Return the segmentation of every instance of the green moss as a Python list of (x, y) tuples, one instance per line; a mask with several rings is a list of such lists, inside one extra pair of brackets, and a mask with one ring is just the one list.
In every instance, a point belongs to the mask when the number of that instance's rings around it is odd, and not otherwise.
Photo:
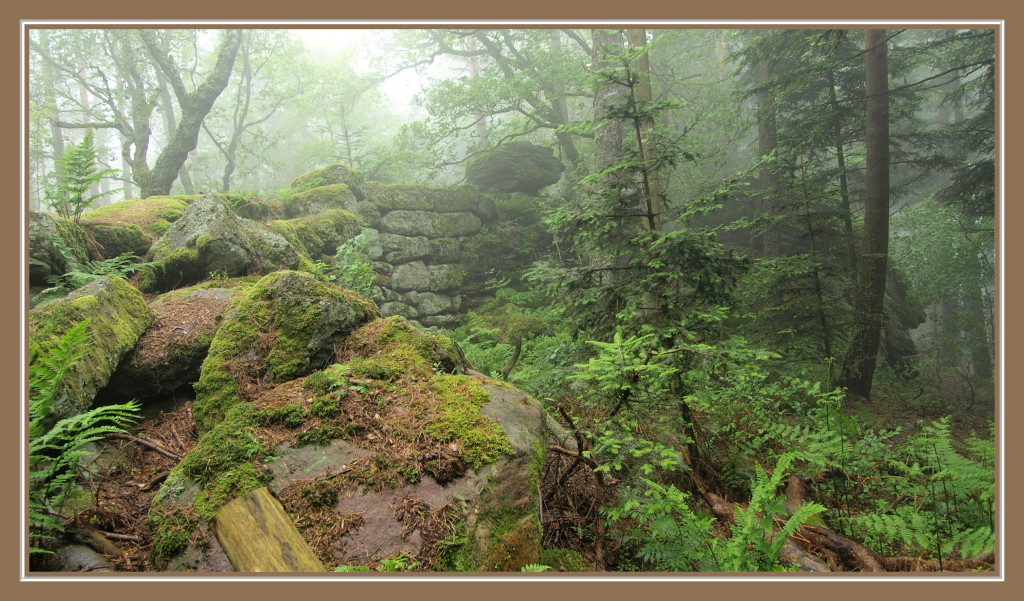
[(220, 473), (204, 487), (202, 491), (196, 496), (195, 506), (200, 518), (210, 520), (226, 503), (248, 492), (265, 486), (271, 479), (268, 471), (259, 469), (252, 463), (242, 463), (226, 471)]
[(542, 549), (539, 564), (550, 566), (554, 571), (563, 572), (586, 572), (591, 570), (590, 562), (583, 555), (576, 551), (562, 548)]
[(332, 507), (336, 505), (339, 497), (337, 488), (328, 482), (319, 481), (304, 487), (300, 491), (300, 495), (314, 507)]
[(250, 404), (239, 404), (229, 409), (221, 422), (201, 436), (194, 449), (177, 466), (182, 475), (195, 479), (200, 485), (205, 485), (223, 473), (240, 464), (261, 459), (271, 452), (269, 447), (255, 436), (253, 429), (255, 412)]
[(58, 216), (54, 215), (53, 218), (57, 234), (67, 249), (71, 251), (72, 256), (74, 260), (81, 264), (89, 260), (91, 256), (89, 239), (87, 234), (83, 227), (71, 220)]
[(254, 419), (256, 423), (263, 426), (274, 424), (282, 424), (290, 428), (296, 428), (302, 425), (306, 418), (306, 413), (301, 404), (291, 404), (271, 409), (255, 412)]
[(101, 224), (83, 224), (84, 228), (91, 233), (97, 242), (102, 246), (104, 257), (115, 257), (125, 253), (131, 253), (141, 257), (147, 253), (153, 242), (153, 238), (145, 233), (138, 225), (132, 224), (119, 225)]
[(434, 369), (449, 373), (464, 371), (466, 367), (465, 359), (461, 350), (452, 339), (444, 335), (428, 333), (418, 329), (402, 316), (394, 315), (368, 324), (352, 333), (348, 343), (355, 348), (377, 348), (381, 349), (410, 348)]
[(197, 386), (196, 419), (202, 429), (214, 424), (227, 408), (240, 401), (239, 384), (248, 380), (259, 381), (266, 376), (274, 382), (284, 382), (307, 374), (315, 352), (325, 356), (333, 353), (333, 346), (347, 335), (346, 327), (355, 327), (379, 315), (375, 305), (342, 289), (314, 280), (310, 275), (294, 272), (277, 272), (266, 276), (237, 299), (229, 311), (234, 317), (227, 319), (218, 331), (202, 368)]
[(316, 214), (339, 209), (350, 210), (355, 209), (358, 199), (349, 185), (342, 183), (319, 186), (292, 194), (281, 203), (281, 208), (286, 216), (293, 218)]
[(330, 395), (322, 395), (314, 398), (311, 405), (310, 412), (313, 415), (322, 419), (329, 419), (338, 415), (340, 408), (339, 400), (335, 397)]
[(337, 184), (347, 184), (358, 189), (364, 178), (362, 172), (350, 168), (338, 162), (299, 176), (292, 181), (291, 188), (296, 191), (308, 190), (313, 188)]
[(105, 385), (122, 357), (135, 345), (139, 337), (152, 322), (153, 318), (141, 294), (123, 279), (105, 276), (71, 293), (62, 299), (35, 308), (29, 314), (29, 357), (47, 356), (67, 331), (87, 318), (91, 319), (89, 327), (90, 341), (85, 356), (71, 367), (67, 376), (63, 379), (54, 409), (54, 416), (68, 417), (86, 411), (99, 388)]
[(151, 511), (148, 517), (148, 526), (153, 538), (149, 563), (150, 567), (154, 569), (162, 569), (169, 559), (182, 552), (188, 547), (190, 537), (199, 524), (199, 518), (190, 507), (182, 506), (173, 506), (169, 507), (158, 507)]
[(385, 381), (395, 381), (410, 373), (420, 377), (426, 377), (430, 372), (430, 366), (414, 348), (404, 345), (398, 345), (387, 349), (372, 357), (358, 357), (350, 360), (349, 365), (353, 377), (358, 378)]
[(228, 193), (215, 195), (219, 198), (237, 214), (244, 218), (256, 221), (264, 221), (269, 218), (271, 211), (270, 205), (252, 195), (245, 195)]
[(440, 415), (429, 422), (424, 428), (430, 435), (442, 442), (456, 442), (459, 446), (467, 464), (474, 469), (495, 461), (503, 454), (515, 454), (510, 441), (499, 423), (481, 414), (479, 409), (489, 402), (489, 395), (483, 388), (465, 376), (438, 374), (431, 379), (431, 385), (440, 402)]
[(325, 446), (329, 444), (331, 440), (338, 439), (345, 439), (358, 431), (362, 430), (362, 426), (352, 423), (350, 423), (345, 426), (338, 424), (327, 424), (316, 428), (312, 428), (296, 436), (294, 446), (298, 447), (307, 446)]
[(172, 222), (180, 218), (189, 204), (199, 196), (155, 196), (150, 198), (119, 201), (84, 214), (81, 219), (82, 224), (99, 224), (111, 226), (137, 226), (152, 239), (160, 238)]

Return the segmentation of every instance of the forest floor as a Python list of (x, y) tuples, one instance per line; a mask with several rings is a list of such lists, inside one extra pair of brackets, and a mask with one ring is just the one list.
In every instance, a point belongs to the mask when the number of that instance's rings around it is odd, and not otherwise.
[[(153, 539), (147, 521), (153, 499), (170, 470), (194, 447), (197, 439), (192, 414), (192, 401), (186, 398), (169, 399), (168, 409), (140, 423), (129, 432), (136, 439), (109, 439), (92, 464), (85, 466), (89, 477), (84, 486), (91, 505), (76, 515), (68, 529), (77, 539), (96, 548), (108, 558), (110, 567), (119, 572), (143, 572), (151, 570), (149, 559)], [(594, 527), (598, 515), (593, 472), (574, 464), (570, 458), (550, 452), (542, 483), (542, 521), (544, 547), (576, 550), (597, 566)], [(860, 419), (869, 427), (901, 428), (900, 438), (915, 430), (919, 421), (928, 422), (948, 414), (955, 439), (961, 441), (972, 435), (985, 435), (992, 418), (976, 410), (940, 410), (932, 405), (911, 408), (880, 395), (874, 399), (848, 403), (843, 412)], [(46, 559), (34, 557), (33, 571), (55, 569)], [(612, 554), (615, 549), (601, 549), (599, 554)]]

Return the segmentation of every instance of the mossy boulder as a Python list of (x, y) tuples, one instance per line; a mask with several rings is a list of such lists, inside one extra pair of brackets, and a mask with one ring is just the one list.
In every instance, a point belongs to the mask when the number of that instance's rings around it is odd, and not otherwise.
[(86, 226), (100, 225), (114, 227), (137, 226), (152, 241), (163, 235), (173, 222), (182, 216), (189, 204), (199, 197), (195, 195), (177, 195), (173, 196), (155, 196), (142, 199), (133, 199), (115, 202), (100, 208), (84, 213), (81, 218), (81, 223)]
[(334, 255), (338, 246), (360, 233), (360, 219), (347, 210), (336, 209), (293, 219), (272, 221), (267, 224), (269, 228), (286, 239), (301, 253), (305, 253), (309, 258), (314, 260)]
[(183, 289), (159, 296), (148, 304), (155, 323), (141, 336), (136, 345), (121, 361), (106, 387), (96, 396), (101, 403), (118, 403), (133, 399), (143, 402), (168, 395), (181, 387), (193, 384), (199, 377), (200, 368), (221, 321), (222, 316), (234, 298), (245, 292), (250, 285), (239, 285), (229, 288), (211, 288), (207, 287)]
[(28, 264), (30, 284), (38, 286), (47, 285), (47, 277), (65, 274), (75, 263), (83, 264), (90, 259), (89, 243), (86, 231), (71, 220), (52, 214), (34, 211), (29, 213), (28, 244)]
[(357, 211), (358, 201), (348, 185), (344, 184), (332, 184), (313, 188), (292, 194), (283, 200), (278, 207), (278, 212), (288, 218), (293, 218), (316, 214), (324, 211), (341, 209), (351, 212)]
[(545, 187), (558, 181), (565, 166), (554, 156), (552, 149), (521, 141), (515, 141), (506, 143), (492, 150), (478, 154), (466, 162), (466, 181), (480, 188), (483, 192), (496, 193), (509, 193), (518, 192), (533, 195)]
[(471, 213), (486, 222), (494, 221), (498, 214), (495, 202), (487, 194), (482, 194), (473, 186), (463, 186), (444, 188), (438, 188), (419, 185), (395, 184), (387, 184), (371, 181), (364, 184), (362, 188), (365, 194), (365, 200), (377, 208), (383, 214), (396, 210), (415, 211), (426, 211), (434, 213)]
[(217, 423), (231, 406), (251, 398), (253, 394), (268, 383), (292, 380), (327, 365), (333, 356), (335, 347), (359, 326), (381, 316), (373, 303), (349, 291), (315, 279), (309, 274), (291, 271), (283, 271), (267, 275), (239, 297), (225, 315), (202, 366), (198, 384), (195, 413), (198, 427), (206, 429)]
[(260, 274), (282, 269), (293, 269), (299, 265), (299, 256), (287, 240), (258, 223), (238, 216), (217, 195), (204, 195), (190, 204), (186, 210), (154, 244), (149, 254), (149, 260), (156, 264), (142, 270), (138, 281), (140, 289), (146, 292), (159, 292), (195, 283), (213, 275), (236, 276), (255, 273)]
[(444, 373), (466, 373), (469, 365), (462, 351), (452, 339), (442, 334), (425, 332), (416, 327), (403, 317), (396, 315), (376, 320), (356, 330), (348, 339), (346, 343), (348, 347), (356, 351), (365, 353), (368, 349), (393, 349), (403, 347), (409, 347), (435, 369)]
[(90, 407), (98, 391), (106, 385), (122, 357), (131, 350), (153, 319), (141, 293), (124, 280), (116, 277), (104, 276), (61, 298), (40, 305), (29, 312), (29, 342), (30, 356), (34, 357), (48, 355), (66, 332), (85, 319), (90, 319), (90, 340), (84, 357), (73, 365), (61, 384), (51, 415), (53, 421), (82, 413)]
[(363, 201), (363, 193), (361, 189), (363, 183), (363, 174), (342, 164), (333, 164), (302, 175), (293, 180), (291, 187), (293, 191), (300, 192), (316, 188), (341, 184), (348, 186), (356, 200)]
[(104, 257), (109, 258), (116, 257), (126, 253), (130, 253), (140, 257), (145, 256), (151, 247), (153, 238), (146, 234), (139, 226), (134, 224), (114, 225), (91, 223), (84, 223), (83, 227), (88, 231), (99, 246)]

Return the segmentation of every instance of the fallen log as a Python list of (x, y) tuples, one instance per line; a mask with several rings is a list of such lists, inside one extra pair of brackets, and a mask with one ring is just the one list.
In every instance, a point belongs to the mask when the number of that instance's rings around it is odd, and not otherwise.
[(280, 502), (264, 487), (249, 492), (225, 505), (212, 519), (210, 523), (213, 532), (235, 570), (239, 572), (324, 572), (326, 569), (296, 528)]

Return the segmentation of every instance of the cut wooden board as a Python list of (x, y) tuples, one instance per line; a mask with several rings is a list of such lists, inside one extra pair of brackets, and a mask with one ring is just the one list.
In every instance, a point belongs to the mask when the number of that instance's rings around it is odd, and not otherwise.
[(213, 532), (237, 572), (323, 572), (327, 570), (296, 528), (280, 503), (270, 492), (268, 488), (264, 487), (252, 491), (226, 504), (213, 518), (210, 523)]

